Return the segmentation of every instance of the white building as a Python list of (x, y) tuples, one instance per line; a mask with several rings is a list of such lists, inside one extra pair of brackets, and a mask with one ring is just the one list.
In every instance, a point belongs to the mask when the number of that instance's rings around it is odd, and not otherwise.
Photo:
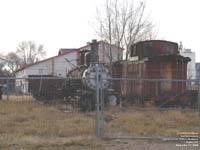
[(195, 79), (196, 78), (196, 74), (195, 61), (195, 52), (192, 52), (191, 49), (187, 49), (181, 48), (180, 51), (180, 55), (185, 56), (183, 57), (188, 57), (192, 60), (188, 63), (187, 68), (187, 79)]
[[(71, 49), (73, 50), (69, 50), (66, 52), (50, 58), (31, 64), (25, 66), (17, 70), (16, 70), (15, 74), (16, 78), (28, 78), (29, 76), (36, 75), (45, 75), (61, 77), (66, 77), (67, 72), (69, 71), (77, 65), (77, 59), (78, 55), (77, 50)], [(27, 80), (23, 79), (17, 79), (16, 82), (16, 89), (24, 93), (28, 93), (28, 84)]]

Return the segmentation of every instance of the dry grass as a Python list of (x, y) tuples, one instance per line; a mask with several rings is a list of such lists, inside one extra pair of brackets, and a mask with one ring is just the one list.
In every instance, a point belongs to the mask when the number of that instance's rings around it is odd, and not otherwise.
[(177, 133), (182, 132), (200, 132), (198, 113), (197, 111), (192, 111), (194, 110), (188, 111), (175, 110), (149, 111), (141, 111), (128, 110), (124, 111), (116, 111), (106, 112), (104, 117), (109, 116), (110, 118), (114, 118), (112, 121), (105, 123), (105, 129), (110, 129), (105, 131), (108, 132), (106, 133), (113, 134), (115, 133), (122, 134), (147, 135), (148, 136), (156, 135), (165, 136), (177, 136)]
[(6, 96), (8, 95), (3, 95), (3, 99), (2, 97), (3, 100), (16, 101), (29, 101), (33, 100), (32, 96), (28, 95), (10, 95)]
[(78, 139), (71, 140), (67, 139), (68, 144), (70, 140), (70, 142), (80, 144), (80, 136), (84, 139), (90, 139), (86, 137), (94, 136), (95, 128), (94, 119), (84, 114), (73, 112), (75, 113), (64, 113), (51, 106), (40, 105), (34, 101), (0, 101), (0, 144), (14, 144), (19, 143), (24, 141), (20, 139), (25, 139), (29, 136), (29, 139), (40, 139), (37, 141), (45, 141), (41, 139), (46, 139), (67, 138), (78, 137)]
[[(99, 140), (94, 140), (95, 134), (95, 112), (87, 113), (76, 112), (68, 113), (64, 113), (52, 106), (43, 105), (31, 100), (20, 100), (17, 98), (13, 97), (13, 99), (8, 101), (0, 101), (0, 147), (8, 145), (33, 145), (33, 149), (38, 146), (69, 146), (75, 145), (76, 146), (96, 146), (101, 145)], [(186, 131), (200, 132), (200, 128), (198, 126), (198, 113), (193, 111), (186, 111), (184, 112), (176, 110), (164, 111), (141, 111), (127, 110), (123, 111), (119, 109), (111, 109), (105, 112), (105, 121), (104, 126), (105, 134), (121, 134), (128, 135), (126, 134), (145, 135), (164, 135), (171, 136), (175, 135), (179, 132)]]

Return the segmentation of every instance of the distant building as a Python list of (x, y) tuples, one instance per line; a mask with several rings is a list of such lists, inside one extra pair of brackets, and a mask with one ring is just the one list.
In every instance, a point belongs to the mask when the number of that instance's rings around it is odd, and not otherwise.
[(196, 69), (196, 78), (199, 79), (200, 79), (200, 63), (196, 63), (196, 67), (195, 65)]
[[(38, 75), (45, 75), (61, 77), (66, 77), (67, 72), (69, 71), (77, 65), (77, 59), (78, 53), (77, 55), (77, 50), (69, 50), (69, 51), (62, 54), (56, 55), (58, 56), (51, 57), (47, 59), (30, 64), (27, 65), (17, 70), (16, 70), (15, 74), (16, 78), (28, 78), (29, 76)], [(17, 79), (16, 82), (16, 89), (21, 92), (26, 93), (28, 93), (28, 84), (27, 80), (23, 79)]]
[(186, 49), (182, 47), (178, 50), (180, 50), (180, 55), (185, 56), (183, 57), (188, 57), (192, 60), (188, 63), (187, 68), (187, 79), (195, 79), (196, 78), (196, 74), (195, 61), (195, 52), (192, 52), (191, 49)]

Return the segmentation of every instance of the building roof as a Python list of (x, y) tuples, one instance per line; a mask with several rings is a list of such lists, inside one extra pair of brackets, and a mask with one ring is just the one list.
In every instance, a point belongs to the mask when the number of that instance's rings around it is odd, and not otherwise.
[(0, 57), (0, 60), (7, 62), (11, 62), (11, 61), (5, 58)]
[(22, 70), (37, 64), (50, 60), (55, 58), (60, 57), (67, 54), (77, 51), (77, 49), (72, 49), (62, 54), (51, 57), (43, 60), (39, 61), (29, 64), (25, 65), (22, 67), (16, 70), (15, 72), (18, 72)]

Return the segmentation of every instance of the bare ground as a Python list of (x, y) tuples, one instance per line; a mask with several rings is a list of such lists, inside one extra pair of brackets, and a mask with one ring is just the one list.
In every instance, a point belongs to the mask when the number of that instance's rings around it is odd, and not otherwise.
[(153, 141), (141, 140), (123, 139), (118, 139), (114, 140), (101, 140), (101, 142), (96, 145), (66, 145), (41, 145), (26, 145), (21, 144), (9, 145), (0, 146), (0, 149), (5, 150), (199, 150), (200, 147), (195, 146), (179, 147), (175, 145), (179, 143), (177, 142), (173, 142)]

